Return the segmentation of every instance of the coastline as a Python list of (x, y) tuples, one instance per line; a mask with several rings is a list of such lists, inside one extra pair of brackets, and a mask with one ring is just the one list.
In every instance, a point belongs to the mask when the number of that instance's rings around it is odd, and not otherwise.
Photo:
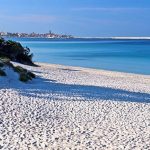
[(5, 36), (1, 36), (4, 38), (27, 38), (31, 39), (29, 38), (34, 39), (34, 38), (37, 39), (41, 39), (39, 38), (44, 39), (65, 39), (63, 40), (70, 39), (97, 39), (104, 40), (102, 39), (109, 40), (150, 40), (150, 37), (78, 37), (64, 38), (50, 37), (17, 37)]
[[(111, 149), (115, 150), (120, 149), (146, 149), (150, 148), (150, 139), (149, 135), (150, 127), (149, 123), (150, 115), (150, 75), (142, 75), (109, 71), (86, 68), (66, 66), (53, 64), (37, 63), (41, 67), (36, 67), (21, 65), (38, 75), (36, 79), (26, 84), (25, 84), (13, 79), (11, 75), (2, 82), (4, 78), (0, 78), (0, 107), (2, 124), (0, 128), (2, 139), (0, 144), (3, 149), (13, 148), (20, 149), (70, 149), (99, 149), (106, 150)], [(14, 65), (18, 65), (16, 62)]]
[(120, 74), (124, 75), (122, 74), (126, 75), (130, 75), (141, 76), (150, 77), (150, 74), (146, 74), (134, 73), (128, 72), (116, 71), (112, 70), (100, 69), (96, 68), (84, 67), (78, 66), (64, 65), (60, 64), (48, 63), (40, 62), (36, 62), (34, 63), (40, 66), (44, 66), (57, 67), (67, 68), (74, 69), (78, 69), (82, 71), (84, 70), (85, 71), (90, 71), (88, 72), (92, 71), (96, 73), (96, 72), (99, 73), (97, 72), (102, 73), (103, 72), (104, 73), (105, 71), (106, 75), (108, 73), (109, 74), (113, 74), (114, 73), (120, 75), (118, 74), (122, 75)]

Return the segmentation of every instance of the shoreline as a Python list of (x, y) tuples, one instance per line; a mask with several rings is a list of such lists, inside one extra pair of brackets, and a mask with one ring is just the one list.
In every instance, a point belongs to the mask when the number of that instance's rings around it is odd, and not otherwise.
[(103, 69), (94, 68), (86, 67), (74, 66), (66, 65), (58, 64), (48, 63), (40, 62), (36, 62), (34, 63), (38, 65), (49, 66), (53, 67), (57, 67), (61, 66), (59, 67), (70, 68), (77, 69), (89, 71), (100, 72), (98, 73), (102, 72), (100, 73), (105, 72), (111, 74), (109, 73), (113, 73), (119, 74), (130, 75), (141, 76), (150, 77), (150, 74), (144, 74), (136, 73), (126, 72), (118, 71)]

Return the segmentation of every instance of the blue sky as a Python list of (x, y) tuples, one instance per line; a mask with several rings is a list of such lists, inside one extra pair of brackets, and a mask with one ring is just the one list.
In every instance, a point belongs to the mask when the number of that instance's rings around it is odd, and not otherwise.
[(39, 33), (48, 32), (50, 29), (54, 32), (58, 33), (71, 34), (75, 36), (94, 36), (92, 37), (101, 36), (150, 36), (150, 0), (0, 0), (0, 31), (19, 32), (41, 32)]

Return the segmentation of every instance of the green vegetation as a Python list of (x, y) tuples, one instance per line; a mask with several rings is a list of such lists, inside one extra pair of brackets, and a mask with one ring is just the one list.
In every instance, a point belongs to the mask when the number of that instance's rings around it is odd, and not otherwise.
[(16, 67), (9, 61), (13, 61), (28, 65), (35, 65), (32, 61), (33, 54), (30, 54), (30, 49), (26, 47), (27, 48), (21, 47), (23, 46), (19, 43), (12, 41), (9, 40), (7, 41), (2, 38), (0, 38), (0, 76), (6, 76), (6, 74), (4, 70), (1, 69), (5, 66), (7, 66), (11, 68), (16, 72), (19, 74), (19, 80), (23, 82), (26, 82), (35, 78), (35, 74), (34, 74), (26, 69), (22, 68), (23, 67), (17, 66)]
[(32, 78), (36, 78), (35, 74), (31, 72), (28, 72), (28, 75)]
[(28, 82), (26, 81), (33, 80), (28, 76), (26, 75), (28, 74), (22, 73), (21, 72), (19, 80), (23, 82)]
[(4, 63), (0, 62), (0, 67), (3, 67), (4, 65)]
[(17, 67), (14, 67), (14, 71), (18, 73), (19, 73), (19, 76), (20, 74), (19, 80), (23, 82), (26, 82), (33, 79), (34, 77), (35, 79), (35, 74), (34, 74), (31, 72), (19, 66), (15, 66)]
[(1, 68), (0, 71), (0, 76), (6, 76), (6, 74)]
[(14, 67), (14, 71), (20, 73), (26, 73), (27, 71), (27, 70), (19, 66), (15, 66), (17, 67)]
[(6, 74), (2, 69), (4, 66), (4, 64), (1, 60), (0, 58), (0, 76), (6, 76)]
[(33, 54), (30, 54), (30, 49), (27, 47), (24, 48), (20, 43), (9, 40), (7, 41), (2, 38), (0, 38), (0, 58), (7, 58), (11, 60), (12, 61), (18, 62), (26, 65), (30, 65), (34, 66), (35, 65), (32, 61)]

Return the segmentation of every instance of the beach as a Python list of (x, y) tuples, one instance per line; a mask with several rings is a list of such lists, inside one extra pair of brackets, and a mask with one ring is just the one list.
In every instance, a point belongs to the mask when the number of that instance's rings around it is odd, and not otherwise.
[[(105, 150), (146, 150), (150, 149), (150, 75), (143, 75), (92, 69), (42, 63), (36, 63), (41, 67), (33, 67), (22, 65), (20, 65), (35, 73), (37, 77), (28, 83), (23, 83), (17, 80), (17, 75), (10, 74), (6, 77), (0, 77), (0, 149), (5, 150), (10, 149), (23, 150), (27, 149), (36, 150), (76, 150), (92, 149)], [(17, 63), (13, 63), (14, 65), (18, 65)]]

